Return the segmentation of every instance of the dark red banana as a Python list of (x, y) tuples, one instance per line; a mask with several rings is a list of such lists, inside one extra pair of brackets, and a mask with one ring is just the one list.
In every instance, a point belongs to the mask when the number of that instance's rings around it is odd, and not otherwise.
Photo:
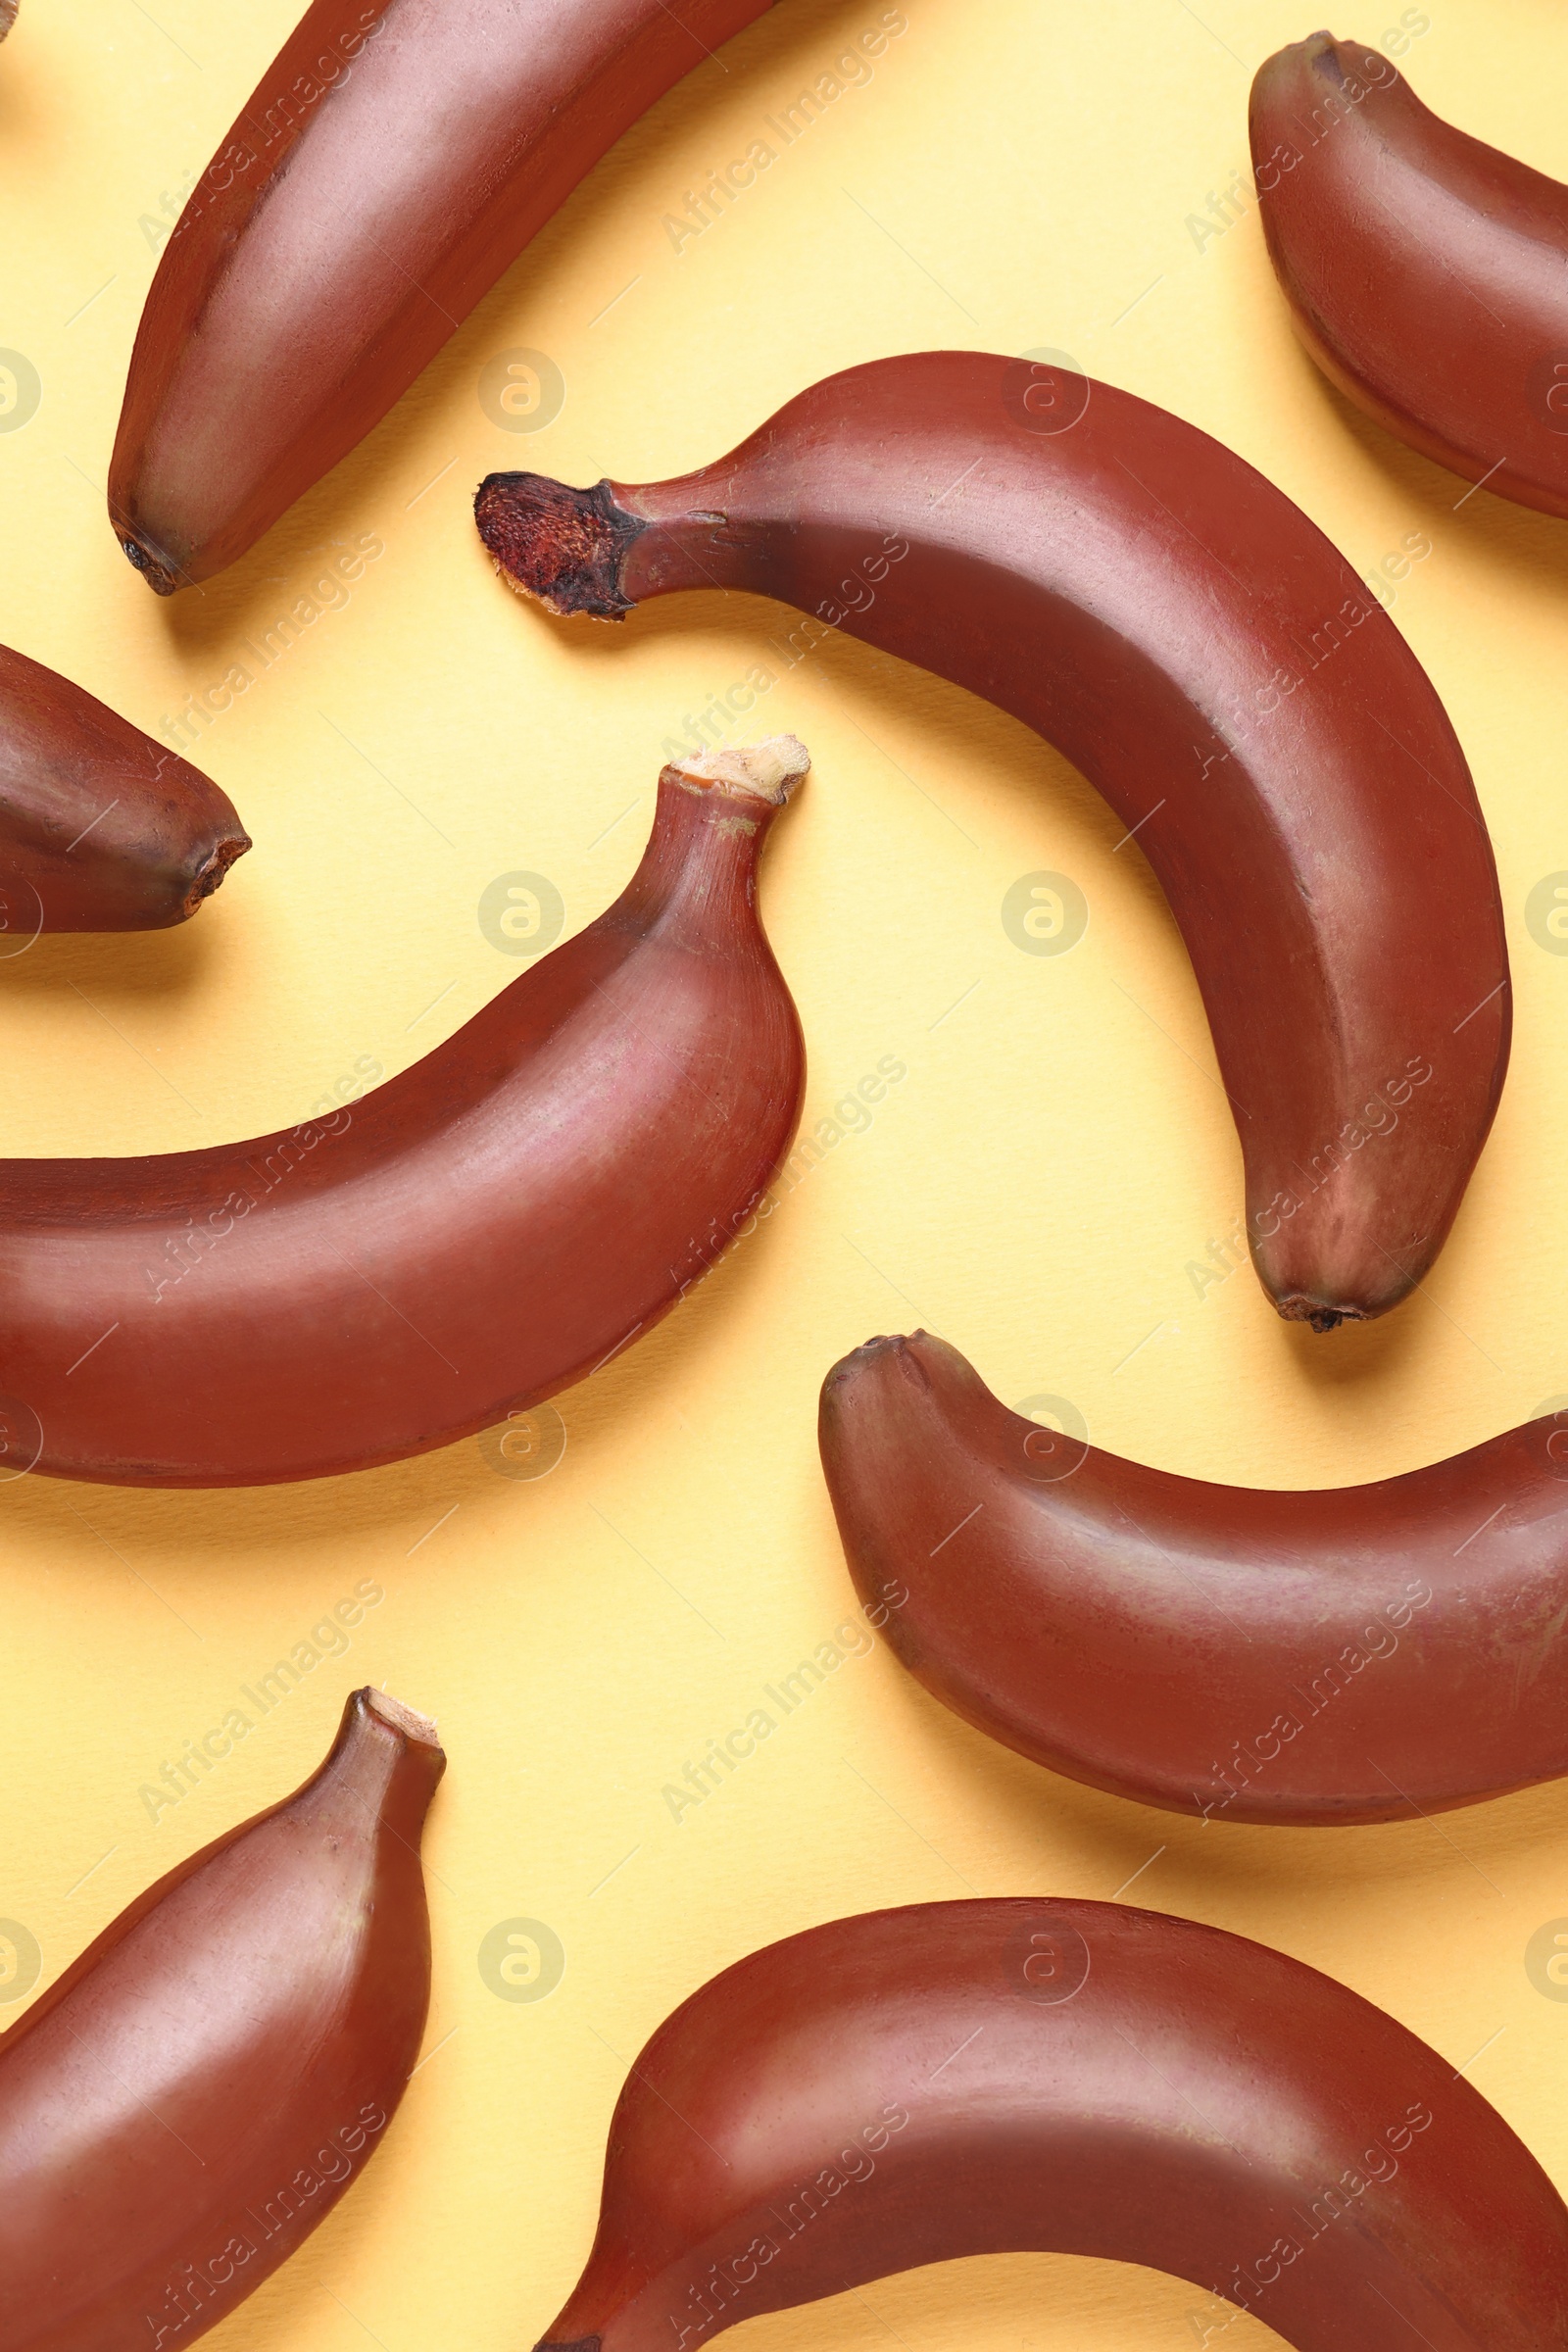
[(162, 928), (182, 921), (220, 885), (230, 864), (252, 845), (231, 805), (213, 781), (64, 677), (15, 651), (0, 649), (0, 926), (10, 939), (34, 933)]
[[(758, 917), (756, 868), (766, 832), (809, 763), (795, 738), (665, 767), (649, 849), (625, 892), (596, 922), (531, 966), (452, 1038), (351, 1107), (264, 1139), (143, 1158), (0, 1160), (0, 1397), (12, 1458), (61, 1476), (146, 1485), (244, 1485), (320, 1476), (391, 1460), (474, 1433), (588, 1375), (660, 1321), (742, 1231), (787, 1151), (799, 1116), (806, 1065), (799, 1020)], [(540, 919), (523, 880), (505, 921)]]
[(110, 517), (127, 555), (161, 594), (209, 576), (232, 563), (378, 422), (530, 239), (627, 126), (729, 36), (763, 13), (770, 0), (315, 0), (248, 101), (191, 197), (160, 261), (135, 343), (109, 478)]
[(821, 1457), (851, 1573), (902, 1662), (935, 1696), (980, 1730), (1054, 1771), (1140, 1801), (1208, 1817), (1311, 1826), (1415, 1818), (1568, 1774), (1568, 1442), (1556, 1418), (1542, 1419), (1428, 1468), (1363, 1486), (1294, 1493), (1207, 1484), (1122, 1459), (1006, 1409), (955, 1348), (925, 1333), (870, 1341), (828, 1373), (819, 1407)]
[(1269, 252), (1300, 338), (1318, 365), (1351, 401), (1410, 446), (1500, 495), (1556, 515), (1568, 515), (1568, 188), (1434, 116), (1383, 53), (1319, 31), (1267, 59), (1254, 80), (1250, 112), (1251, 150)]
[(654, 2035), (631, 2072), (612, 2121), (599, 2230), (585, 2272), (537, 2352), (694, 2352), (727, 2327), (925, 2264), (988, 2252), (1062, 2251), (1142, 2264), (1187, 2278), (1213, 2296), (1212, 2337), (1241, 2304), (1300, 2352), (1549, 2352), (1568, 2344), (1568, 2212), (1537, 2161), (1462, 2075), (1392, 2018), (1324, 1975), (1251, 1941), (1184, 1920), (1093, 1901), (973, 1900), (872, 1913), (813, 1928), (742, 1960), (696, 1992)]
[(427, 1807), (445, 1764), (431, 1722), (370, 1689), (350, 1697), (332, 1753), (295, 1795), (212, 1843), (136, 1899), (0, 2039), (0, 2352), (181, 2352), (273, 2274), (330, 2210), (375, 2152), (416, 2060), (428, 2007), (431, 1947), (418, 1846)]
[(561, 612), (618, 618), (642, 600), (680, 589), (742, 588), (780, 598), (978, 692), (1041, 731), (1097, 785), (1148, 854), (1190, 950), (1244, 1150), (1249, 1239), (1259, 1277), (1282, 1313), (1321, 1328), (1385, 1312), (1422, 1278), (1442, 1246), (1492, 1120), (1506, 1062), (1510, 1020), (1507, 965), (1494, 864), (1462, 752), (1425, 673), (1342, 558), (1298, 510), (1230, 451), (1159, 408), (1067, 372), (975, 353), (920, 353), (857, 367), (801, 394), (730, 456), (677, 481), (578, 491), (531, 474), (492, 474), (477, 493), (477, 525), (504, 578)]

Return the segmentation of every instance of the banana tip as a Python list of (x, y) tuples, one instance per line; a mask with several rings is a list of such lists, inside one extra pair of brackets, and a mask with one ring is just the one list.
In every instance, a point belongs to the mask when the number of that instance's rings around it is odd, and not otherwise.
[(1360, 1322), (1368, 1319), (1362, 1310), (1351, 1306), (1333, 1306), (1304, 1296), (1295, 1295), (1276, 1301), (1278, 1312), (1284, 1320), (1305, 1322), (1318, 1334), (1328, 1333), (1346, 1322)]
[(231, 865), (253, 846), (250, 837), (239, 834), (221, 840), (194, 876), (183, 905), (182, 912), (187, 917), (195, 913), (204, 901), (220, 887)]
[(135, 538), (122, 530), (118, 534), (122, 551), (133, 567), (138, 570), (157, 594), (166, 597), (172, 596), (181, 582), (173, 567)]

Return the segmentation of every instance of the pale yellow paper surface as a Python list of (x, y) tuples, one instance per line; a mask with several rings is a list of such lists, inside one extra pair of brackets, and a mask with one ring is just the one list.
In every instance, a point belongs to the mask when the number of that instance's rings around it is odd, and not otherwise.
[[(290, 1788), (324, 1751), (346, 1689), (369, 1679), (439, 1717), (452, 1763), (426, 1843), (437, 1961), (428, 2059), (372, 2169), (305, 2250), (212, 2339), (229, 2352), (523, 2352), (556, 2313), (589, 2247), (607, 2117), (628, 2061), (666, 2011), (728, 1960), (807, 1924), (876, 1904), (1028, 1890), (1130, 1898), (1254, 1936), (1334, 1973), (1437, 2043), (1568, 2184), (1568, 2012), (1526, 1978), (1527, 1939), (1568, 1909), (1568, 1787), (1550, 1788), (1426, 1825), (1300, 1834), (1180, 1821), (1039, 1773), (939, 1711), (882, 1650), (849, 1659), (729, 1783), (675, 1821), (661, 1791), (851, 1613), (814, 1447), (814, 1394), (829, 1363), (873, 1331), (924, 1323), (961, 1346), (1003, 1398), (1066, 1396), (1108, 1447), (1198, 1476), (1279, 1485), (1349, 1482), (1433, 1460), (1512, 1424), (1568, 1388), (1567, 965), (1525, 930), (1527, 894), (1568, 861), (1568, 528), (1463, 489), (1348, 414), (1295, 347), (1252, 212), (1205, 239), (1190, 225), (1244, 169), (1250, 72), (1315, 20), (1282, 0), (907, 0), (907, 29), (723, 219), (676, 251), (662, 219), (882, 15), (878, 0), (786, 0), (624, 139), (372, 438), (207, 596), (159, 605), (117, 552), (101, 495), (128, 353), (164, 229), (297, 13), (293, 0), (26, 0), (0, 61), (0, 340), (38, 369), (38, 413), (0, 442), (0, 635), (156, 729), (363, 533), (385, 552), (207, 731), (199, 757), (241, 808), (257, 847), (196, 922), (172, 936), (42, 943), (0, 968), (0, 1092), (9, 1152), (173, 1151), (293, 1123), (364, 1058), (393, 1072), (429, 1050), (514, 975), (475, 921), (484, 886), (519, 867), (551, 877), (578, 928), (623, 885), (645, 838), (663, 739), (760, 662), (780, 612), (741, 599), (673, 601), (616, 632), (552, 623), (496, 583), (468, 520), (475, 480), (497, 466), (645, 480), (715, 457), (802, 385), (861, 358), (939, 345), (1059, 351), (1229, 440), (1370, 570), (1416, 530), (1434, 542), (1393, 607), (1464, 740), (1495, 842), (1516, 962), (1516, 1054), (1495, 1135), (1427, 1294), (1376, 1327), (1324, 1339), (1280, 1325), (1246, 1269), (1200, 1296), (1188, 1269), (1235, 1221), (1240, 1158), (1185, 953), (1135, 845), (1057, 756), (979, 702), (844, 640), (777, 683), (747, 723), (802, 735), (816, 766), (768, 854), (764, 912), (807, 1026), (812, 1125), (886, 1055), (908, 1074), (653, 1340), (563, 1404), (566, 1455), (542, 1482), (499, 1477), (473, 1443), (368, 1476), (266, 1492), (161, 1495), (26, 1479), (3, 1490), (0, 1913), (37, 1936), (46, 1983), (139, 1888), (187, 1852)], [(756, 2352), (1154, 2352), (1198, 2342), (1193, 2288), (1115, 2266), (1023, 2257), (921, 2274), (753, 2328)], [(1568, 177), (1568, 21), (1551, 0), (1436, 0), (1404, 62), (1424, 98), (1482, 136)], [(364, 1579), (385, 1597), (208, 1779), (153, 1822), (138, 1790)], [(1073, 876), (1092, 907), (1087, 937), (1059, 959), (1019, 954), (999, 919), (1008, 886), (1040, 868)], [(505, 2002), (480, 1980), (480, 1940), (508, 1919), (546, 1922), (567, 1958), (548, 1999)], [(501, 430), (477, 396), (485, 366), (516, 348), (549, 354), (567, 390), (547, 429)], [(1396, 7), (1335, 26), (1376, 42)], [(1239, 2318), (1226, 2346), (1276, 2340)]]

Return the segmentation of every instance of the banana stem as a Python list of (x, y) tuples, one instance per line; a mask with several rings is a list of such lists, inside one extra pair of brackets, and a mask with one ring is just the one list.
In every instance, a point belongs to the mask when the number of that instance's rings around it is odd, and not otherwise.
[(535, 473), (491, 473), (481, 484), (475, 499), (475, 521), (500, 577), (517, 592), (531, 595), (561, 616), (582, 613), (609, 620), (621, 620), (634, 605), (621, 591), (620, 574), (627, 550), (649, 525), (617, 505), (607, 481), (579, 490)]

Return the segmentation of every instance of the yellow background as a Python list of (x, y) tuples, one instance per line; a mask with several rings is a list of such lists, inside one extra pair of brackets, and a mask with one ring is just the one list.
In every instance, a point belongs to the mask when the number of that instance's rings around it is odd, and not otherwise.
[[(1244, 169), (1250, 73), (1314, 20), (1284, 0), (906, 0), (907, 32), (721, 220), (676, 253), (661, 220), (881, 14), (881, 0), (784, 0), (624, 138), (372, 437), (205, 595), (156, 602), (115, 548), (102, 492), (129, 349), (164, 229), (298, 12), (294, 0), (28, 0), (0, 60), (0, 341), (37, 367), (42, 405), (0, 444), (0, 638), (62, 669), (151, 731), (302, 593), (343, 540), (374, 531), (386, 553), (210, 731), (196, 754), (240, 807), (257, 847), (189, 928), (150, 937), (44, 941), (0, 968), (0, 1094), (11, 1153), (167, 1152), (293, 1123), (363, 1055), (402, 1068), (514, 976), (474, 919), (484, 886), (517, 867), (551, 876), (576, 929), (615, 895), (641, 853), (662, 740), (760, 659), (780, 612), (740, 599), (675, 599), (614, 632), (553, 622), (499, 587), (471, 531), (471, 488), (492, 467), (650, 480), (717, 456), (804, 384), (862, 358), (934, 346), (1058, 350), (1227, 440), (1301, 504), (1365, 573), (1415, 529), (1435, 542), (1392, 609), (1453, 715), (1492, 825), (1516, 960), (1516, 1050), (1499, 1120), (1455, 1232), (1424, 1295), (1365, 1332), (1283, 1328), (1246, 1269), (1200, 1298), (1187, 1270), (1239, 1208), (1240, 1159), (1185, 953), (1135, 845), (1051, 749), (965, 694), (838, 639), (761, 700), (753, 723), (802, 734), (816, 765), (768, 854), (764, 913), (809, 1040), (808, 1123), (891, 1054), (909, 1075), (657, 1334), (562, 1404), (568, 1448), (542, 1482), (498, 1477), (473, 1443), (358, 1478), (252, 1492), (158, 1494), (25, 1479), (3, 1490), (0, 1912), (37, 1936), (47, 1982), (137, 1891), (180, 1857), (296, 1785), (325, 1749), (346, 1689), (370, 1679), (439, 1717), (452, 1765), (426, 1840), (436, 1957), (429, 2049), (382, 2154), (320, 2232), (212, 2339), (226, 2352), (523, 2352), (557, 2312), (589, 2247), (607, 2117), (628, 2061), (667, 2010), (730, 1959), (807, 1924), (881, 1903), (1029, 1890), (1128, 1898), (1251, 1935), (1336, 1974), (1463, 2064), (1568, 2188), (1568, 2013), (1526, 1978), (1526, 1940), (1568, 1909), (1568, 1785), (1407, 1827), (1302, 1833), (1178, 1820), (1046, 1776), (929, 1702), (883, 1649), (847, 1663), (724, 1788), (675, 1823), (661, 1788), (850, 1614), (850, 1592), (815, 1460), (814, 1395), (827, 1365), (873, 1331), (924, 1323), (962, 1347), (1001, 1396), (1066, 1396), (1104, 1446), (1202, 1477), (1277, 1485), (1346, 1483), (1431, 1461), (1519, 1421), (1568, 1386), (1563, 1072), (1568, 968), (1525, 931), (1527, 893), (1568, 861), (1568, 528), (1462, 487), (1348, 412), (1296, 349), (1252, 211), (1200, 249), (1188, 222)], [(1034, 2256), (919, 2274), (751, 2328), (753, 2352), (1150, 2352), (1195, 2343), (1193, 2287), (1133, 2270)], [(1568, 178), (1568, 20), (1554, 0), (1436, 0), (1402, 66), (1440, 114)], [(152, 1824), (137, 1790), (364, 1577), (385, 1587), (347, 1657), (321, 1666), (201, 1787)], [(1038, 868), (1066, 871), (1091, 903), (1088, 936), (1059, 959), (1019, 954), (999, 920), (1005, 890)], [(481, 1937), (518, 1915), (555, 1929), (567, 1968), (548, 1999), (505, 2003), (479, 1978)], [(502, 431), (476, 396), (485, 363), (517, 346), (551, 355), (567, 396), (546, 430)], [(1399, 8), (1337, 27), (1376, 42)], [(1238, 2317), (1234, 2352), (1278, 2339)]]

